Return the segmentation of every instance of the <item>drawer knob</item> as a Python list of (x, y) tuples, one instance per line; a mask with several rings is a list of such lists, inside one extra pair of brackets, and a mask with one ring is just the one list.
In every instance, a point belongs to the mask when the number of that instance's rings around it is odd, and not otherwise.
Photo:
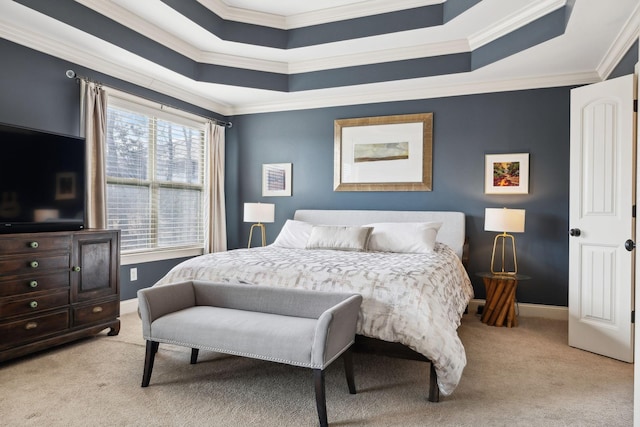
[(39, 247), (39, 243), (37, 241), (33, 241), (29, 243), (29, 246), (34, 249)]
[(31, 282), (30, 280), (29, 286), (32, 288), (36, 288), (38, 286), (38, 282), (36, 280), (32, 280)]
[(93, 307), (92, 312), (95, 313), (99, 313), (103, 311), (103, 308), (100, 306), (95, 306), (97, 307)]
[(38, 305), (37, 301), (31, 301), (30, 304), (29, 304), (31, 308), (35, 308), (34, 309), (38, 307)]
[(34, 329), (38, 327), (38, 323), (36, 322), (29, 322), (25, 325), (25, 329), (28, 330)]
[(38, 268), (39, 264), (38, 261), (31, 261), (30, 263), (30, 267), (34, 268)]
[(74, 266), (73, 268), (72, 266), (72, 271), (77, 272), (79, 272), (81, 269), (82, 268), (78, 266)]

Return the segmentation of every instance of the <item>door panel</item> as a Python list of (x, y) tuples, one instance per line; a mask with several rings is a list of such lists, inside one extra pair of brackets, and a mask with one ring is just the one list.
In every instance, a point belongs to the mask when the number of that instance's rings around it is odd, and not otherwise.
[(634, 220), (632, 214), (635, 201), (634, 186), (635, 172), (633, 118), (633, 76), (626, 76), (572, 90), (571, 99), (570, 211), (569, 216), (570, 228), (581, 230), (579, 235), (569, 237), (569, 345), (628, 362), (633, 361), (633, 342), (631, 316), (633, 305), (633, 281), (634, 253), (625, 250), (624, 241), (633, 238)]

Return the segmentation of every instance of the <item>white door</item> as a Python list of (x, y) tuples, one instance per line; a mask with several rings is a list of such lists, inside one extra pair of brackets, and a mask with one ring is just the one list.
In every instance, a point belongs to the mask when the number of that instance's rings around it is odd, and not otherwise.
[(634, 238), (634, 219), (632, 215), (635, 197), (635, 151), (633, 115), (633, 76), (630, 75), (571, 90), (570, 198), (569, 226), (571, 230), (569, 240), (569, 345), (627, 362), (633, 362), (633, 335), (632, 314), (634, 299), (634, 251), (625, 250), (625, 241)]

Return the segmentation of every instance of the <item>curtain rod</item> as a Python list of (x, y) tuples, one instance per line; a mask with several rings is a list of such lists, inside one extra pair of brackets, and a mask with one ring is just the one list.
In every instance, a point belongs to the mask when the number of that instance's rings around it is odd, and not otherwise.
[[(66, 70), (65, 75), (70, 79), (82, 80), (102, 86), (105, 84), (89, 78), (85, 76), (80, 76), (76, 74), (74, 70)], [(228, 128), (232, 128), (232, 122), (225, 121), (218, 119), (209, 117), (194, 113), (188, 112), (191, 114), (193, 114), (211, 121), (217, 124), (222, 125)], [(157, 102), (159, 101), (123, 90), (116, 87), (112, 88), (129, 94), (135, 96), (139, 97), (152, 102)], [(180, 109), (171, 105), (164, 103), (159, 103), (163, 106), (180, 110)], [(106, 85), (104, 85), (110, 87), (112, 86)]]

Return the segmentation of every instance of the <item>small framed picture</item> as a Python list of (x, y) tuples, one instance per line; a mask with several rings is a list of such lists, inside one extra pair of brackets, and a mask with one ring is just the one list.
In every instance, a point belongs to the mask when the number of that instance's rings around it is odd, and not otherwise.
[(529, 190), (529, 153), (516, 153), (514, 154), (489, 154), (485, 156), (485, 194), (528, 194)]
[(266, 197), (271, 196), (292, 196), (292, 163), (278, 163), (276, 164), (263, 164), (262, 175), (262, 196)]
[(55, 199), (57, 200), (76, 199), (76, 174), (73, 172), (63, 173), (56, 173), (56, 188)]

